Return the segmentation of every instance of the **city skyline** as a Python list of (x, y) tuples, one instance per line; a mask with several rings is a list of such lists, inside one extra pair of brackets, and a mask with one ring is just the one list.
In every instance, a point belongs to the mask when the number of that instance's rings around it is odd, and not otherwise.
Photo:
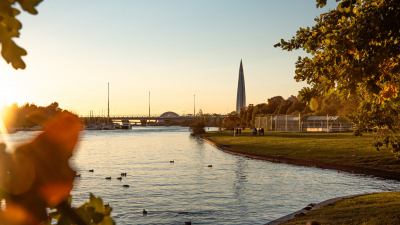
[(24, 13), (18, 16), (23, 25), (20, 37), (14, 41), (27, 50), (28, 55), (23, 58), (27, 65), (27, 69), (16, 71), (4, 61), (0, 61), (0, 104), (10, 104), (15, 102), (21, 105), (28, 102), (44, 106), (56, 101), (64, 109), (70, 110), (80, 115), (87, 115), (91, 109), (97, 114), (107, 108), (107, 83), (110, 83), (110, 114), (148, 114), (148, 91), (152, 93), (151, 112), (155, 114), (171, 111), (181, 114), (193, 113), (193, 95), (196, 94), (196, 110), (202, 109), (204, 113), (224, 113), (234, 111), (236, 106), (237, 70), (237, 60), (243, 58), (246, 62), (247, 103), (256, 104), (266, 102), (268, 98), (279, 95), (285, 98), (296, 94), (306, 83), (296, 83), (294, 79), (294, 64), (298, 56), (307, 54), (301, 51), (287, 53), (273, 47), (281, 38), (288, 39), (295, 34), (298, 27), (312, 26), (315, 22), (313, 18), (337, 5), (333, 1), (326, 8), (316, 9), (314, 0), (303, 2), (293, 1), (253, 1), (249, 2), (233, 1), (204, 1), (200, 2), (162, 1), (147, 1), (113, 2), (99, 1), (95, 6), (88, 2), (55, 0), (42, 2), (37, 8), (39, 14), (35, 16)]

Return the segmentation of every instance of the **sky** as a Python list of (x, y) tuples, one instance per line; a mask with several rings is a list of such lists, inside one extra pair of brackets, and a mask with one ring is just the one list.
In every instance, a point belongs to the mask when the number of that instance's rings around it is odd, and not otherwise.
[(84, 1), (78, 0), (45, 0), (36, 8), (40, 13), (34, 16), (23, 11), (17, 18), (23, 23), (20, 38), (14, 39), (18, 45), (24, 48), (29, 54), (23, 58), (27, 66), (26, 70), (15, 70), (0, 57), (0, 105), (34, 103), (43, 107), (57, 101), (61, 108), (73, 111), (79, 115), (88, 115), (91, 110), (97, 115), (107, 113), (107, 85), (110, 84), (110, 115), (140, 115), (149, 113), (149, 92), (151, 92), (151, 114), (160, 114), (167, 111), (171, 111), (181, 114), (193, 113), (195, 96), (196, 114), (200, 108), (205, 113), (226, 113), (236, 110), (236, 96), (240, 61), (243, 60), (247, 104), (265, 103), (268, 98), (280, 95), (286, 98), (296, 94), (307, 84), (303, 82), (298, 83), (293, 79), (297, 57), (307, 55), (302, 50), (291, 52), (272, 47), (282, 39), (287, 40), (294, 36), (299, 28), (315, 26), (314, 18), (338, 5), (335, 0), (328, 0), (328, 6), (317, 10), (315, 0), (143, 0)]

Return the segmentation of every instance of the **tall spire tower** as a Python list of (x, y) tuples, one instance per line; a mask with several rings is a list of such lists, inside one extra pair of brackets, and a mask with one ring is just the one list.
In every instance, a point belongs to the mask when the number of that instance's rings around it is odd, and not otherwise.
[(244, 107), (246, 107), (246, 101), (245, 86), (244, 75), (242, 61), (241, 59), (239, 73), (238, 85), (237, 96), (236, 111), (239, 115), (241, 109)]

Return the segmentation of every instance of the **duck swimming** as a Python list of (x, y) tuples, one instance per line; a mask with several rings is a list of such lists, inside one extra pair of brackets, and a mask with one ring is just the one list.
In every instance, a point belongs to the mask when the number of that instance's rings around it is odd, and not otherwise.
[(122, 180), (122, 177), (119, 177), (116, 179), (121, 180)]
[(88, 171), (90, 172), (94, 172), (94, 170), (92, 169), (90, 170)]
[(147, 212), (144, 208), (143, 210), (143, 214), (147, 214)]
[(126, 173), (121, 173), (121, 176), (126, 176), (128, 174)]
[(105, 179), (111, 180), (111, 177), (106, 177)]

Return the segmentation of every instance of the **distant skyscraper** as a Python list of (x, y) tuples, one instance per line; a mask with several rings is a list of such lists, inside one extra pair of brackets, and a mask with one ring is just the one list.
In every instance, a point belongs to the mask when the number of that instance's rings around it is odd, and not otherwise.
[(236, 111), (239, 115), (241, 108), (246, 107), (246, 101), (245, 86), (244, 75), (242, 61), (241, 59), (239, 73), (238, 85), (237, 96)]

